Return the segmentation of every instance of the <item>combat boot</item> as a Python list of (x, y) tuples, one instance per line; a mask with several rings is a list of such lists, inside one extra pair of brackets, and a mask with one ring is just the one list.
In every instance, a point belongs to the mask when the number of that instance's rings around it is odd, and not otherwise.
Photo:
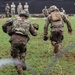
[(56, 44), (54, 47), (54, 53), (58, 53), (59, 49), (59, 44)]
[(27, 69), (26, 63), (25, 62), (21, 62), (22, 69), (25, 70)]
[(15, 66), (18, 73), (18, 75), (24, 75), (24, 72), (20, 64), (19, 64)]

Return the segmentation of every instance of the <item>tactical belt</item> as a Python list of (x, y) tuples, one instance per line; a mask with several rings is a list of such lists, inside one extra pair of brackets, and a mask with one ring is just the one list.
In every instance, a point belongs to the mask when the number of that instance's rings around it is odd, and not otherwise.
[(51, 28), (63, 28), (65, 26), (51, 26)]

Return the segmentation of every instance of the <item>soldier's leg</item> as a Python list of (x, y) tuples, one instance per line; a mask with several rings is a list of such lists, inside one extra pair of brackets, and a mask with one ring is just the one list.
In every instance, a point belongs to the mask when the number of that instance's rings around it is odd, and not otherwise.
[(17, 59), (18, 59), (19, 62), (20, 57), (19, 59), (19, 55), (18, 48), (12, 48), (11, 51), (11, 56), (13, 57), (13, 61), (16, 69), (18, 73), (18, 75), (23, 75), (24, 73), (24, 72), (21, 66), (20, 62), (18, 63), (14, 60)]
[(6, 18), (8, 16), (6, 11)]
[(58, 53), (56, 52), (60, 51), (61, 47), (62, 37), (61, 35), (58, 35), (58, 33), (54, 32), (50, 34), (52, 35), (50, 37), (51, 43), (54, 47), (54, 53)]
[(20, 54), (20, 58), (22, 65), (23, 70), (26, 70), (27, 67), (26, 66), (25, 60), (26, 54), (26, 49), (27, 51), (26, 45), (29, 40), (29, 39), (30, 38), (26, 37), (23, 36), (21, 41), (20, 42), (20, 48), (19, 46), (20, 51), (19, 56)]
[(21, 63), (23, 70), (26, 70), (27, 66), (26, 68), (25, 57), (25, 53), (21, 53), (20, 56)]
[(15, 10), (13, 10), (13, 14), (15, 17)]
[[(15, 34), (11, 36), (13, 37), (10, 38), (10, 42), (12, 47), (11, 54), (13, 58), (14, 59), (18, 59), (18, 60), (23, 62), (25, 62), (25, 58), (26, 46), (27, 41), (28, 43), (28, 38), (26, 37), (25, 39), (25, 36), (22, 36), (20, 35)], [(21, 64), (21, 62), (20, 63), (19, 65), (19, 63), (15, 63), (15, 62), (14, 60), (14, 64), (19, 75), (23, 75), (24, 72), (23, 67)], [(26, 63), (24, 63), (24, 64), (25, 64)], [(25, 68), (26, 68), (26, 67), (25, 66)]]
[(63, 32), (61, 31), (57, 33), (56, 38), (56, 43), (54, 49), (55, 54), (56, 53), (61, 50), (63, 37)]
[(12, 9), (12, 17), (14, 15), (14, 11)]
[(58, 43), (54, 41), (51, 41), (51, 43), (54, 47), (54, 53), (58, 53), (60, 50), (62, 46), (61, 43)]
[(26, 54), (26, 47), (22, 47), (20, 50), (20, 54), (19, 52), (20, 57), (21, 65), (24, 71), (25, 70), (26, 70), (27, 67), (26, 66), (25, 60)]
[(7, 12), (7, 17), (9, 17), (9, 12)]
[(9, 10), (7, 16), (9, 17)]
[(12, 15), (12, 9), (11, 11), (11, 17)]

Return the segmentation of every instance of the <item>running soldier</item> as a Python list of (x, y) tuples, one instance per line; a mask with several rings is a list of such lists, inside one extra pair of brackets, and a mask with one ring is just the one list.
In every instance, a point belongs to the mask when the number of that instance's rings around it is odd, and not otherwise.
[(9, 17), (10, 13), (10, 7), (8, 3), (7, 2), (5, 9), (6, 17)]
[(22, 4), (20, 2), (18, 6), (17, 5), (17, 9), (18, 15), (19, 15), (23, 9)]
[(15, 6), (14, 2), (12, 2), (11, 7), (11, 14), (12, 16), (15, 15), (15, 10), (16, 6)]
[(2, 27), (4, 32), (10, 35), (11, 37), (10, 36), (11, 50), (11, 55), (13, 58), (14, 59), (19, 59), (21, 62), (21, 64), (16, 64), (14, 63), (15, 66), (18, 73), (18, 75), (23, 75), (24, 73), (24, 69), (25, 71), (27, 67), (26, 66), (25, 62), (26, 50), (27, 50), (26, 46), (28, 42), (30, 39), (29, 32), (34, 36), (36, 36), (37, 35), (36, 30), (33, 26), (34, 25), (31, 25), (28, 19), (29, 15), (30, 14), (26, 13), (23, 9), (19, 15), (20, 18), (19, 18), (12, 20), (9, 21), (5, 23)]
[(61, 44), (64, 37), (63, 38), (64, 24), (63, 22), (65, 22), (67, 26), (69, 34), (72, 34), (72, 30), (71, 25), (68, 19), (65, 14), (60, 12), (58, 8), (54, 5), (50, 7), (50, 14), (47, 18), (46, 23), (44, 27), (44, 40), (47, 41), (48, 39), (48, 27), (50, 23), (51, 25), (51, 36), (50, 37), (51, 43), (54, 47), (54, 53), (58, 53), (56, 52), (60, 51), (61, 47)]

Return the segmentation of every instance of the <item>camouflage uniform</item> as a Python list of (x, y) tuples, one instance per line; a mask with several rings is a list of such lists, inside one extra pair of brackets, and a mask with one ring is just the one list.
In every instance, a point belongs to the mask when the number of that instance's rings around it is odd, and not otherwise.
[(22, 7), (21, 3), (20, 2), (17, 8), (18, 16), (20, 14), (23, 8)]
[(12, 1), (11, 8), (11, 14), (12, 16), (15, 15), (15, 7), (16, 7), (14, 3)]
[(62, 7), (60, 11), (63, 13), (66, 14), (66, 12)]
[(5, 9), (6, 17), (9, 17), (10, 13), (9, 14), (10, 8), (10, 7), (7, 3)]
[[(21, 62), (21, 64), (17, 64), (14, 62), (16, 68), (19, 75), (23, 75), (24, 71), (22, 70), (26, 70), (25, 58), (27, 47), (26, 49), (26, 45), (30, 38), (29, 36), (29, 32), (34, 36), (38, 35), (37, 34), (36, 31), (33, 26), (34, 25), (31, 25), (29, 21), (27, 19), (21, 18), (17, 18), (19, 19), (11, 20), (9, 21), (4, 24), (2, 28), (3, 28), (3, 31), (11, 36), (10, 40), (11, 46), (11, 55), (13, 58), (14, 59), (19, 59)], [(23, 15), (24, 17), (24, 14), (19, 14), (22, 16)], [(27, 17), (27, 14), (26, 15)]]
[(26, 2), (24, 6), (24, 10), (28, 12), (29, 14), (29, 9), (28, 11), (29, 6), (27, 2)]
[(46, 18), (48, 15), (48, 10), (46, 5), (45, 7), (42, 11), (42, 12)]
[[(44, 27), (44, 40), (47, 40), (48, 38), (48, 28), (49, 24), (51, 24), (50, 28), (51, 26), (51, 34), (50, 38), (51, 42), (54, 47), (54, 53), (56, 53), (60, 50), (62, 41), (63, 39), (64, 23), (62, 22), (65, 22), (67, 26), (68, 30), (68, 32), (70, 32), (71, 34), (72, 30), (71, 25), (68, 19), (65, 14), (61, 13), (57, 7), (55, 6), (51, 6), (50, 11), (50, 15), (47, 17), (45, 26)], [(55, 19), (59, 17), (60, 17), (60, 20), (52, 20), (52, 14), (57, 16), (55, 17), (53, 18)]]

